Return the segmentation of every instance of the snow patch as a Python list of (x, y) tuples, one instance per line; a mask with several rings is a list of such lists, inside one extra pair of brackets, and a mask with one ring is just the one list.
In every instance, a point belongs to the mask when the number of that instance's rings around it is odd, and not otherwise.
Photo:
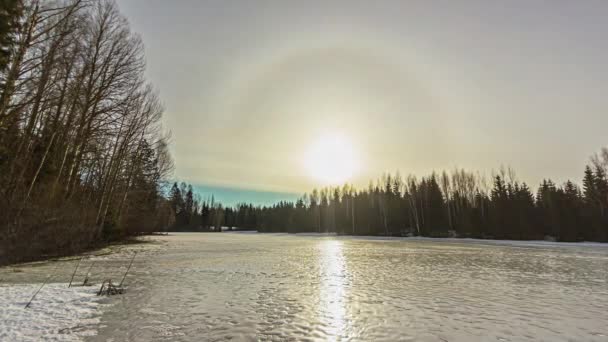
[(0, 286), (0, 341), (81, 341), (87, 336), (93, 336), (97, 334), (97, 330), (102, 314), (97, 310), (101, 304), (102, 297), (96, 296), (97, 287), (76, 287), (68, 288), (68, 284), (51, 283), (45, 285), (35, 298), (28, 308), (24, 308), (34, 293), (39, 289), (41, 284), (13, 284)]

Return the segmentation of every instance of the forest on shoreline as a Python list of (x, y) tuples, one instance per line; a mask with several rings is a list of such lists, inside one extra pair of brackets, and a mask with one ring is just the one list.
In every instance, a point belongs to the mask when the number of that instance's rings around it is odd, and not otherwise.
[(143, 41), (131, 29), (113, 0), (88, 1), (82, 0), (9, 0), (0, 2), (0, 264), (37, 259), (44, 257), (76, 253), (98, 243), (141, 233), (162, 230), (174, 219), (161, 187), (172, 172), (172, 161), (168, 153), (167, 138), (160, 124), (163, 108), (156, 92), (144, 78), (145, 64)]
[(169, 202), (176, 216), (172, 231), (221, 231), (221, 227), (233, 227), (244, 230), (257, 230), (261, 232), (281, 232), (296, 233), (309, 232), (380, 236), (460, 237), (523, 240), (589, 241), (608, 242), (608, 148), (603, 148), (585, 169), (581, 188), (570, 180), (559, 186), (546, 178), (535, 191), (524, 182), (518, 181), (512, 169), (502, 168), (489, 180), (477, 173), (464, 170), (436, 173), (421, 178), (387, 174), (363, 190), (349, 185), (314, 190), (295, 202), (280, 202), (272, 206), (256, 206), (245, 203), (226, 208), (213, 200), (201, 200), (186, 183), (174, 184), (169, 195)]

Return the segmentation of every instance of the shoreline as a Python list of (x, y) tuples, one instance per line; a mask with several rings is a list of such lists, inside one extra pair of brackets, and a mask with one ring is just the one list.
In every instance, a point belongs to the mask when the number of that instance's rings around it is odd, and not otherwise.
[[(124, 239), (111, 241), (101, 242), (96, 243), (78, 252), (52, 255), (43, 255), (25, 260), (4, 262), (0, 262), (0, 269), (7, 267), (25, 266), (39, 263), (52, 262), (59, 262), (76, 260), (82, 257), (96, 257), (114, 254), (118, 252), (118, 250), (111, 251), (107, 249), (119, 249), (120, 247), (134, 245), (153, 243), (152, 241), (143, 240), (142, 238), (150, 236), (156, 236), (159, 234), (147, 234), (143, 235), (133, 236)], [(97, 252), (104, 252), (102, 253), (95, 253)]]
[[(464, 242), (485, 243), (495, 245), (512, 245), (517, 244), (521, 245), (556, 246), (570, 246), (608, 247), (608, 242), (584, 241), (562, 241), (540, 240), (522, 240), (504, 239), (484, 238), (462, 237), (437, 237), (415, 236), (394, 236), (372, 235), (362, 235), (340, 234), (333, 232), (322, 233), (314, 232), (300, 232), (296, 233), (286, 232), (262, 232), (255, 230), (226, 230), (221, 233), (238, 234), (284, 235), (290, 236), (329, 237), (356, 239), (395, 241), (430, 241), (439, 242), (443, 241), (450, 242)], [(168, 233), (167, 235), (188, 233), (215, 234), (219, 232), (197, 231), (177, 231)]]

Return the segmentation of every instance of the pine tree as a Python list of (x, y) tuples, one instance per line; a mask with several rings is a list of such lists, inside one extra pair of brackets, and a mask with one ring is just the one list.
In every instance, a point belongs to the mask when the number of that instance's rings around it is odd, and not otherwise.
[(587, 165), (584, 172), (583, 185), (583, 194), (585, 199), (589, 204), (594, 205), (597, 201), (598, 196), (597, 191), (596, 185), (597, 187), (595, 176), (590, 166)]
[(439, 236), (447, 236), (448, 224), (444, 199), (435, 174), (434, 173), (425, 181), (425, 196), (426, 200), (425, 221), (425, 225), (428, 229), (428, 234)]
[(599, 208), (600, 212), (600, 216), (603, 218), (605, 215), (606, 208), (608, 197), (608, 180), (606, 177), (606, 173), (603, 167), (599, 165), (596, 165), (595, 170), (595, 187), (597, 204)]
[(187, 221), (185, 219), (187, 214), (185, 208), (185, 203), (184, 198), (182, 194), (182, 190), (179, 188), (177, 183), (174, 183), (171, 189), (170, 194), (169, 200), (172, 208), (175, 215), (175, 229), (182, 229)]
[(210, 207), (207, 201), (204, 201), (201, 208), (201, 224), (203, 228), (208, 230), (210, 226), (210, 215), (211, 215), (210, 211)]
[(184, 200), (185, 222), (186, 225), (190, 225), (192, 221), (192, 217), (194, 213), (194, 205), (193, 190), (191, 185), (188, 185), (186, 194)]
[(516, 206), (516, 213), (518, 219), (515, 223), (515, 233), (512, 237), (516, 239), (522, 239), (539, 238), (538, 234), (536, 233), (537, 227), (535, 220), (535, 205), (534, 196), (526, 183), (522, 183), (521, 186), (516, 186), (516, 192), (515, 196)]

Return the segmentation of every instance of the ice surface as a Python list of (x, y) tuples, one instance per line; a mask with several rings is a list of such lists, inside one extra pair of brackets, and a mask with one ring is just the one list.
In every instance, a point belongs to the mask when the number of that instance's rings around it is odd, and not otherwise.
[(320, 235), (180, 233), (154, 238), (164, 241), (167, 249), (136, 264), (136, 286), (103, 316), (101, 330), (91, 340), (178, 341), (287, 341), (291, 340), (332, 341), (608, 341), (608, 244), (569, 244), (534, 242), (444, 239), (387, 239)]
[[(127, 280), (129, 290), (123, 295), (99, 300), (94, 294), (98, 287), (68, 289), (65, 284), (69, 279), (79, 258), (0, 268), (0, 341), (76, 340), (95, 341), (199, 341), (248, 340), (277, 341), (292, 340), (331, 341), (608, 341), (608, 244), (455, 239), (398, 238), (241, 233), (181, 233), (151, 237), (152, 243), (127, 246), (123, 249), (104, 252), (83, 260), (76, 278), (81, 283), (85, 272), (95, 262), (90, 275), (94, 284), (108, 278), (120, 281), (134, 251), (139, 251)], [(49, 273), (54, 283), (45, 286), (28, 310), (22, 308)]]

